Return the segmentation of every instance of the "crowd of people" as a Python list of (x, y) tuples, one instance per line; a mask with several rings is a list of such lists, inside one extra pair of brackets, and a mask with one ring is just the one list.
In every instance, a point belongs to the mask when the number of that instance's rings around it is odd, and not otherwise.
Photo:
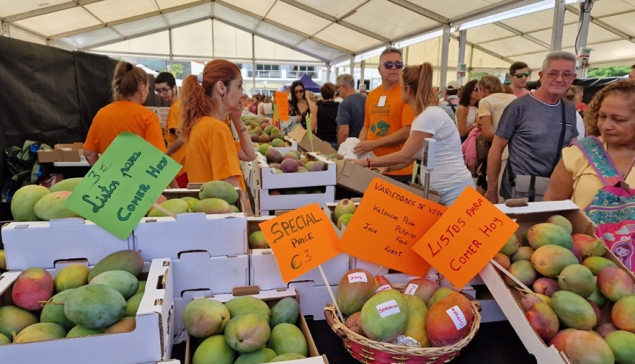
[[(288, 96), (290, 120), (310, 128), (321, 139), (336, 148), (350, 137), (360, 140), (354, 149), (356, 156), (372, 152), (375, 157), (353, 160), (356, 164), (378, 169), (385, 175), (406, 184), (412, 181), (414, 160), (423, 158), (424, 139), (435, 139), (436, 168), (431, 172), (429, 188), (439, 195), (441, 205), (451, 205), (468, 185), (477, 188), (490, 202), (497, 203), (509, 199), (527, 197), (530, 201), (571, 199), (584, 209), (605, 184), (601, 171), (594, 169), (588, 153), (578, 144), (592, 137), (605, 151), (619, 177), (627, 183), (635, 181), (635, 174), (630, 174), (635, 158), (635, 82), (626, 80), (615, 82), (598, 93), (588, 107), (582, 102), (583, 88), (573, 85), (576, 75), (576, 55), (561, 51), (549, 52), (538, 72), (540, 86), (531, 92), (526, 85), (533, 71), (523, 62), (512, 63), (509, 72), (511, 85), (504, 85), (497, 76), (488, 75), (460, 86), (455, 80), (448, 83), (441, 98), (433, 82), (433, 67), (428, 63), (404, 67), (401, 50), (388, 47), (380, 56), (379, 72), (382, 84), (367, 94), (357, 91), (351, 74), (340, 74), (334, 83), (328, 82), (321, 86), (319, 97), (307, 91), (301, 81), (292, 82)], [(165, 128), (161, 130), (157, 115), (143, 106), (149, 93), (147, 76), (143, 70), (124, 61), (117, 64), (112, 85), (114, 101), (96, 114), (84, 145), (86, 158), (92, 166), (120, 132), (129, 131), (139, 135), (184, 166), (170, 187), (185, 187), (188, 182), (224, 181), (246, 190), (238, 160), (252, 161), (256, 158), (252, 142), (241, 117), (245, 107), (252, 113), (270, 117), (274, 114), (271, 96), (257, 95), (250, 99), (245, 95), (240, 70), (233, 62), (218, 59), (207, 63), (201, 75), (186, 76), (178, 97), (176, 82), (172, 74), (165, 72), (158, 75), (155, 82), (155, 92), (170, 108)], [(230, 126), (237, 130), (238, 140), (234, 139)], [(635, 79), (635, 65), (628, 78)]]

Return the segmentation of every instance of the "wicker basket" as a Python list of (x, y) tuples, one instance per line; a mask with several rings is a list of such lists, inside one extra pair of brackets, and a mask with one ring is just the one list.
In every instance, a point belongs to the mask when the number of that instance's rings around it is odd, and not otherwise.
[(340, 321), (332, 304), (326, 305), (324, 311), (326, 320), (333, 331), (342, 338), (344, 346), (349, 353), (357, 360), (362, 363), (369, 364), (426, 364), (447, 363), (459, 355), (461, 350), (471, 341), (480, 327), (481, 317), (479, 313), (481, 307), (477, 300), (471, 299), (472, 309), (474, 317), (470, 330), (463, 339), (453, 345), (442, 347), (415, 348), (390, 344), (369, 339), (354, 332), (348, 328)]

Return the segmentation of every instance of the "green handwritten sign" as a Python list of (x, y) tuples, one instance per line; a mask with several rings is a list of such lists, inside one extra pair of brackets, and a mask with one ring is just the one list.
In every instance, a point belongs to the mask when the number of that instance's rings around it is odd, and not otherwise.
[(181, 165), (137, 135), (129, 132), (122, 132), (112, 143), (90, 170), (65, 203), (66, 207), (103, 228), (123, 240), (127, 238), (159, 196), (181, 169)]

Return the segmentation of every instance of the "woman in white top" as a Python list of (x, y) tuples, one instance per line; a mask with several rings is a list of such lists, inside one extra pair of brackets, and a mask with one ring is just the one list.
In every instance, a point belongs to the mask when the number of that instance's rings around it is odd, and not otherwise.
[(263, 101), (259, 104), (258, 109), (258, 114), (270, 118), (273, 116), (273, 107), (272, 100), (270, 96), (266, 96)]
[(421, 65), (405, 67), (401, 76), (402, 98), (403, 102), (409, 104), (417, 115), (411, 127), (411, 132), (401, 151), (380, 157), (353, 161), (358, 164), (370, 167), (386, 167), (385, 173), (392, 169), (401, 169), (411, 164), (414, 158), (422, 158), (424, 141), (427, 137), (436, 140), (435, 162), (436, 168), (431, 172), (429, 189), (436, 190), (440, 197), (440, 204), (447, 206), (451, 205), (459, 196), (467, 186), (475, 187), (470, 173), (464, 163), (459, 133), (453, 121), (443, 109), (438, 106), (438, 97), (432, 86), (432, 65), (427, 62)]
[(455, 119), (462, 142), (467, 138), (470, 133), (475, 127), (475, 123), (477, 112), (477, 104), (480, 99), (480, 94), (477, 85), (478, 81), (475, 80), (470, 81), (462, 87), (462, 91), (460, 97), (459, 106), (457, 107)]

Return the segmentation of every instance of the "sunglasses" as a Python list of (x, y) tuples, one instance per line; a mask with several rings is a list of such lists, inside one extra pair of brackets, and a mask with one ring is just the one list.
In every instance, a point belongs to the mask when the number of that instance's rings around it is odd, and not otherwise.
[(295, 95), (296, 94), (299, 94), (304, 92), (304, 90), (294, 90)]
[(528, 71), (524, 73), (516, 73), (515, 76), (516, 78), (520, 79), (524, 77), (529, 77), (531, 74), (532, 73)]
[(383, 64), (386, 69), (391, 69), (394, 67), (397, 69), (402, 69), (404, 65), (403, 62), (398, 61), (396, 62), (388, 61)]

